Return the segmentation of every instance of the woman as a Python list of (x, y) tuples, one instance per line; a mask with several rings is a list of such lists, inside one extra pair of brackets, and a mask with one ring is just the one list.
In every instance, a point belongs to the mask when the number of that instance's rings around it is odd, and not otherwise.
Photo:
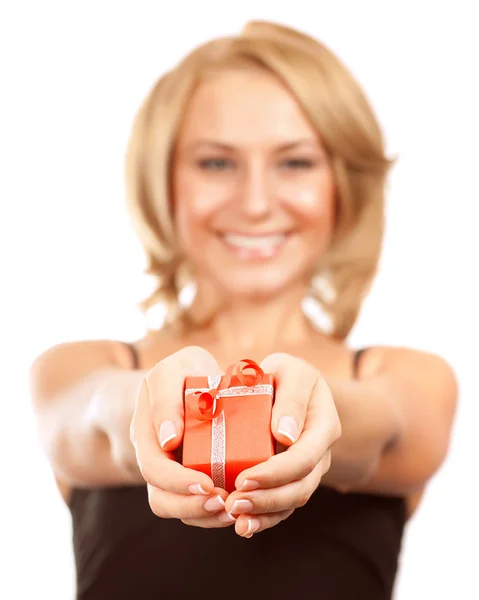
[[(404, 526), (417, 504), (427, 481), (440, 466), (447, 450), (456, 402), (456, 382), (450, 368), (440, 357), (404, 348), (374, 347), (354, 352), (345, 343), (377, 268), (383, 228), (383, 196), (390, 161), (385, 157), (381, 132), (364, 94), (347, 69), (320, 43), (289, 28), (262, 22), (249, 23), (240, 36), (215, 40), (199, 47), (157, 82), (138, 113), (127, 153), (128, 206), (159, 288), (144, 304), (146, 310), (161, 300), (168, 308), (166, 326), (132, 345), (110, 340), (57, 345), (40, 356), (31, 368), (32, 394), (44, 446), (72, 515), (78, 599), (186, 597), (193, 593), (219, 597), (353, 599), (391, 598)], [(183, 386), (186, 375), (216, 375), (246, 356), (277, 377), (271, 428), (281, 453), (239, 474), (232, 494), (216, 486), (208, 475), (184, 467), (174, 459), (183, 437)], [(320, 330), (304, 312), (304, 298), (316, 298), (331, 326)], [(187, 282), (194, 282), (196, 292), (190, 304), (180, 300)]]

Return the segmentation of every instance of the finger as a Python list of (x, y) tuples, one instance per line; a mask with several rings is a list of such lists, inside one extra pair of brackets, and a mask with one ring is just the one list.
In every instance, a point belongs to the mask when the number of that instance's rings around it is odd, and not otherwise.
[(222, 521), (219, 519), (219, 515), (215, 515), (211, 517), (205, 517), (202, 519), (181, 519), (181, 522), (192, 527), (200, 527), (203, 529), (223, 529), (226, 527), (230, 527), (235, 524), (236, 520), (233, 520), (228, 517), (226, 521)]
[(289, 517), (294, 512), (294, 509), (258, 516), (242, 515), (236, 520), (235, 529), (236, 533), (242, 537), (251, 538), (253, 534), (258, 533), (279, 524), (282, 521)]
[(206, 517), (210, 518), (217, 513), (224, 511), (225, 503), (228, 496), (227, 491), (215, 487), (209, 497), (203, 497), (192, 495), (183, 495), (170, 492), (148, 485), (147, 487), (149, 504), (152, 511), (157, 517), (168, 519), (172, 518), (181, 519), (201, 519)]
[(151, 417), (150, 395), (146, 380), (144, 380), (139, 391), (130, 430), (130, 439), (135, 448), (137, 461), (142, 475), (146, 482), (163, 490), (180, 494), (197, 494), (205, 496), (209, 494), (214, 486), (212, 479), (204, 473), (192, 469), (188, 469), (175, 461), (172, 453), (163, 451), (160, 446)]
[(181, 519), (183, 523), (187, 525), (194, 526), (202, 528), (222, 528), (229, 527), (235, 524), (236, 520), (223, 510), (216, 514), (211, 516), (197, 519)]
[(177, 448), (180, 444), (183, 436), (184, 424), (184, 384), (186, 376), (220, 374), (221, 370), (213, 356), (204, 349), (198, 346), (189, 346), (173, 354), (162, 360), (152, 369), (148, 373), (146, 378), (150, 396), (151, 412), (155, 430), (162, 448), (170, 451)]
[(282, 486), (292, 481), (303, 479), (308, 476), (338, 438), (340, 434), (340, 423), (330, 390), (319, 377), (312, 394), (305, 427), (298, 441), (292, 445), (284, 452), (275, 455), (267, 460), (241, 472), (236, 479), (236, 489), (243, 491), (254, 486), (262, 489)]
[(274, 374), (275, 382), (275, 399), (272, 411), (271, 430), (276, 440), (284, 445), (289, 446), (297, 441), (303, 429), (310, 397), (313, 388), (318, 374), (317, 370), (303, 360), (284, 353), (276, 353), (268, 356), (260, 365), (265, 372)]
[(327, 467), (327, 460), (320, 461), (308, 476), (298, 481), (291, 482), (283, 486), (267, 489), (259, 489), (248, 493), (234, 492), (227, 498), (225, 510), (237, 518), (241, 514), (257, 515), (281, 512), (286, 510), (299, 508), (306, 504), (320, 483), (322, 475)]

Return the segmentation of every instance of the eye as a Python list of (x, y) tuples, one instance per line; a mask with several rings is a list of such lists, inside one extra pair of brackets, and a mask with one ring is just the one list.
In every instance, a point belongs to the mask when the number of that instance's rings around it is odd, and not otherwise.
[(228, 160), (219, 158), (210, 158), (206, 159), (198, 160), (198, 164), (201, 169), (210, 170), (224, 170), (232, 166), (232, 162)]
[(298, 169), (308, 169), (312, 168), (315, 164), (315, 162), (309, 159), (290, 159), (283, 161), (282, 166), (283, 164), (286, 168), (295, 170)]

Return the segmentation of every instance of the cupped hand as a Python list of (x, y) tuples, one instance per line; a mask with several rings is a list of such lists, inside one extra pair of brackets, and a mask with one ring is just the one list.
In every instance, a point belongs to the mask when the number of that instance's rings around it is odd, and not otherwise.
[(211, 478), (202, 472), (186, 468), (175, 460), (174, 452), (181, 444), (184, 428), (184, 404), (183, 397), (184, 381), (187, 376), (199, 375), (203, 376), (220, 374), (221, 370), (213, 356), (201, 347), (189, 346), (169, 356), (158, 363), (147, 373), (138, 394), (130, 430), (130, 439), (136, 450), (136, 456), (141, 473), (147, 484), (149, 503), (153, 513), (162, 518), (176, 518), (189, 525), (207, 528), (225, 527), (234, 524), (234, 520), (224, 509), (228, 494), (224, 489), (215, 488)]
[(276, 353), (267, 357), (260, 365), (264, 372), (275, 374), (275, 402), (273, 407), (271, 427), (274, 438), (287, 449), (264, 462), (245, 470), (236, 479), (236, 491), (230, 494), (226, 501), (226, 511), (236, 518), (235, 527), (237, 534), (247, 537), (272, 527), (290, 516), (296, 509), (305, 505), (318, 486), (322, 477), (329, 469), (331, 462), (331, 447), (341, 434), (340, 422), (331, 391), (319, 371), (302, 359), (283, 353)]

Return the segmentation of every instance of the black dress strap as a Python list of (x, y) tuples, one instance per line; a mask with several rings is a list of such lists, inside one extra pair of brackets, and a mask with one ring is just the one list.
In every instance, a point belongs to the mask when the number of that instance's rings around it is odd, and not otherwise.
[(359, 370), (360, 361), (363, 355), (367, 350), (369, 348), (362, 348), (357, 350), (356, 350), (353, 355), (353, 374), (354, 378), (357, 378)]
[(133, 343), (123, 342), (125, 346), (127, 346), (130, 352), (132, 359), (132, 366), (133, 370), (136, 370), (140, 368), (140, 363), (138, 350), (136, 348)]

